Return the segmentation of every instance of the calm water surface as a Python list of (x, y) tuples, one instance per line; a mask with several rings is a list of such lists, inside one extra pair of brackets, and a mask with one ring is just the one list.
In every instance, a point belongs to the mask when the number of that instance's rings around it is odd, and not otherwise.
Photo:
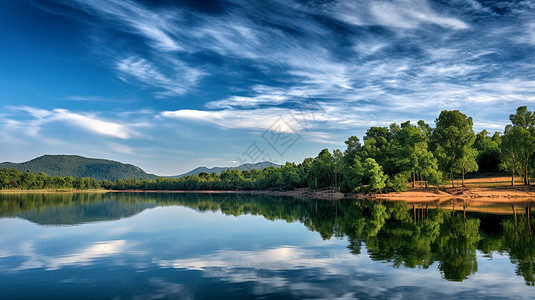
[(514, 211), (511, 205), (486, 209), (496, 214), (453, 211), (453, 207), (435, 210), (433, 204), (413, 208), (405, 203), (375, 203), (352, 200), (334, 202), (233, 194), (147, 194), (110, 193), (106, 194), (0, 194), (0, 299), (280, 299), (453, 298), (479, 299), (501, 298), (526, 299), (535, 297), (535, 244), (532, 233), (534, 220), (527, 209), (528, 204), (518, 204)]

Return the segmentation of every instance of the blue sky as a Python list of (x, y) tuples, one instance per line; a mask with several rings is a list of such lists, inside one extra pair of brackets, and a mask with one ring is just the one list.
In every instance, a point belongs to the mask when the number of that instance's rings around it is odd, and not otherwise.
[(414, 0), (392, 1), (256, 1), (238, 0), (216, 1), (131, 1), (127, 0), (19, 1), (1, 0), (0, 5), (0, 131), (0, 161), (22, 162), (44, 154), (72, 154), (117, 160), (137, 165), (148, 172), (164, 175), (180, 174), (198, 166), (228, 166), (265, 159), (280, 163), (287, 161), (301, 162), (305, 157), (315, 156), (323, 148), (345, 148), (344, 141), (351, 135), (362, 137), (368, 127), (422, 119), (432, 124), (442, 109), (458, 109), (474, 118), (475, 130), (502, 131), (515, 107), (535, 102), (535, 1), (444, 1)]

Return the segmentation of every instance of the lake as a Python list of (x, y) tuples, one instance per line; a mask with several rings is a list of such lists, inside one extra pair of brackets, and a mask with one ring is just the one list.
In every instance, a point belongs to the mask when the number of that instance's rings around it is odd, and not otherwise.
[(328, 299), (409, 298), (413, 299), (442, 298), (470, 299), (531, 298), (535, 297), (535, 244), (533, 234), (533, 218), (529, 203), (477, 207), (453, 203), (430, 203), (413, 206), (403, 202), (377, 203), (359, 200), (323, 201), (241, 194), (106, 193), (31, 193), (27, 194), (0, 194), (0, 299)]

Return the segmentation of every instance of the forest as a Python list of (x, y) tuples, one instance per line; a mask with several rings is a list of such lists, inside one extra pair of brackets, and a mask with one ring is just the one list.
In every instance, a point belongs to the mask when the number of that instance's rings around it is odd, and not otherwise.
[(370, 127), (361, 140), (353, 135), (345, 141), (346, 147), (344, 151), (336, 149), (331, 152), (325, 148), (315, 157), (306, 158), (299, 164), (288, 162), (279, 168), (269, 167), (262, 170), (254, 169), (250, 171), (226, 170), (219, 175), (215, 173), (203, 173), (176, 178), (161, 177), (143, 180), (133, 179), (119, 179), (114, 181), (67, 177), (50, 177), (43, 173), (36, 174), (10, 169), (0, 169), (0, 189), (66, 189), (163, 190), (290, 190), (298, 188), (323, 189), (331, 189), (347, 193), (375, 193), (405, 190), (410, 182), (414, 186), (416, 182), (427, 186), (454, 185), (457, 178), (464, 187), (465, 174), (471, 173), (508, 172), (511, 176), (511, 184), (515, 185), (515, 177), (522, 176), (524, 184), (529, 185), (535, 164), (531, 158), (535, 152), (535, 113), (528, 110), (526, 106), (519, 106), (515, 113), (509, 116), (510, 123), (504, 129), (504, 133), (496, 132), (491, 135), (486, 129), (476, 134), (473, 129), (473, 120), (458, 110), (443, 110), (435, 121), (435, 128), (421, 120), (414, 124), (409, 121), (399, 124), (393, 123), (388, 127)]

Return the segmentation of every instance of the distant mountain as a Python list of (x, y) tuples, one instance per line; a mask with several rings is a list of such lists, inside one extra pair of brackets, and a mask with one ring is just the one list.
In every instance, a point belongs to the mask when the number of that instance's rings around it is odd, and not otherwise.
[(256, 169), (261, 170), (271, 166), (275, 167), (279, 167), (281, 166), (267, 161), (263, 162), (253, 163), (249, 163), (243, 164), (237, 167), (212, 167), (214, 168), (200, 167), (196, 168), (186, 173), (180, 175), (172, 176), (170, 177), (177, 178), (182, 177), (188, 175), (197, 175), (202, 172), (210, 173), (214, 173), (221, 174), (222, 170), (234, 169), (238, 169), (239, 171)]
[(63, 177), (70, 176), (77, 178), (88, 177), (100, 180), (107, 180), (114, 181), (118, 179), (129, 179), (133, 178), (141, 180), (146, 179), (153, 179), (158, 176), (147, 173), (138, 167), (130, 164), (125, 164), (115, 161), (100, 159), (88, 158), (75, 155), (43, 155), (43, 156), (21, 163), (4, 162), (0, 164), (0, 168), (15, 168), (23, 172), (37, 173), (42, 172), (50, 176), (59, 176)]

